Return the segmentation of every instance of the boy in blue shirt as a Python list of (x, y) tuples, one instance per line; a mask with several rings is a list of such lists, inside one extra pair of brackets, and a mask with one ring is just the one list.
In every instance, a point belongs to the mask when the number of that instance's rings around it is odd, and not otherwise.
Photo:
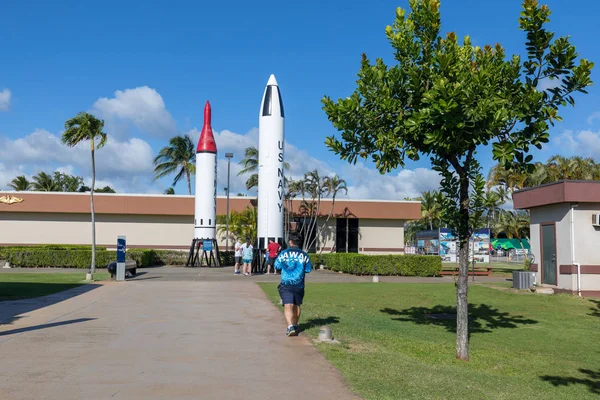
[(286, 336), (296, 336), (299, 332), (298, 322), (301, 312), (300, 307), (303, 301), (304, 293), (304, 286), (305, 274), (311, 272), (312, 268), (312, 264), (307, 253), (299, 249), (300, 239), (297, 234), (291, 234), (289, 240), (290, 247), (280, 252), (274, 264), (274, 270), (281, 270), (281, 282), (278, 289), (284, 308), (285, 319), (288, 324)]

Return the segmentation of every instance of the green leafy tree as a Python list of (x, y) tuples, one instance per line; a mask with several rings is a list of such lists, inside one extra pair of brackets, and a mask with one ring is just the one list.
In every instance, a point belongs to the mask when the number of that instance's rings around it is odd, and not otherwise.
[(188, 191), (190, 195), (192, 194), (191, 187), (191, 176), (195, 174), (195, 166), (196, 148), (188, 134), (183, 136), (176, 136), (170, 139), (169, 146), (162, 148), (154, 160), (155, 169), (154, 170), (155, 176), (154, 180), (176, 173), (172, 186), (175, 186), (184, 175), (187, 179)]
[(105, 187), (97, 189), (96, 192), (99, 193), (116, 193), (116, 191), (112, 188), (109, 186), (105, 186)]
[(16, 191), (27, 191), (31, 189), (32, 185), (32, 184), (24, 175), (20, 175), (13, 179), (8, 185), (11, 188)]
[(95, 223), (94, 196), (93, 198), (96, 177), (95, 158), (95, 151), (103, 147), (107, 140), (107, 134), (103, 131), (104, 121), (97, 118), (91, 114), (83, 112), (65, 122), (65, 130), (61, 139), (63, 143), (70, 147), (74, 147), (83, 142), (89, 141), (90, 145), (92, 166), (92, 179), (90, 191), (92, 231), (92, 256), (91, 265), (89, 271), (88, 279), (93, 279), (93, 275), (95, 271), (96, 247)]
[(170, 187), (164, 191), (164, 194), (169, 195), (175, 195), (175, 191), (173, 187)]
[[(324, 109), (333, 125), (341, 131), (341, 138), (328, 137), (325, 144), (343, 159), (354, 164), (358, 158), (371, 158), (380, 172), (385, 173), (404, 166), (406, 159), (416, 161), (422, 156), (429, 157), (434, 169), (442, 175), (441, 188), (447, 202), (445, 219), (457, 233), (460, 252), (459, 277), (457, 283), (457, 326), (456, 357), (468, 361), (468, 244), (473, 220), (477, 220), (482, 213), (485, 182), (475, 155), (480, 147), (492, 144), (494, 159), (509, 169), (533, 169), (532, 156), (527, 154), (532, 146), (539, 148), (548, 141), (550, 125), (559, 120), (558, 109), (568, 103), (574, 104), (572, 93), (583, 92), (592, 84), (590, 75), (593, 64), (582, 58), (576, 66), (577, 53), (566, 37), (557, 38), (543, 26), (549, 21), (550, 10), (533, 0), (525, 0), (519, 23), (527, 37), (525, 62), (517, 56), (507, 57), (501, 45), (474, 47), (467, 35), (461, 44), (454, 32), (441, 37), (440, 0), (410, 0), (411, 14), (398, 8), (394, 25), (386, 27), (386, 35), (394, 50), (396, 63), (389, 67), (380, 58), (373, 64), (363, 55), (355, 93), (334, 103), (328, 96), (323, 99)], [(538, 90), (539, 83), (545, 79), (556, 80), (559, 85), (545, 91)]]

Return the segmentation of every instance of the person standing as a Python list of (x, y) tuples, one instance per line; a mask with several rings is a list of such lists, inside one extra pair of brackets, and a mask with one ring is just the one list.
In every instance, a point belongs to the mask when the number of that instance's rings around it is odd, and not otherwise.
[(267, 262), (267, 275), (270, 275), (271, 268), (274, 264), (276, 258), (281, 250), (281, 246), (279, 243), (275, 242), (274, 238), (270, 238), (269, 243), (267, 247), (267, 253), (268, 257)]
[(300, 237), (296, 234), (291, 234), (289, 240), (289, 247), (281, 252), (275, 261), (274, 266), (275, 270), (281, 270), (281, 282), (278, 287), (278, 289), (284, 308), (284, 314), (288, 327), (286, 333), (287, 336), (297, 336), (299, 332), (299, 321), (305, 290), (305, 274), (312, 272), (312, 264), (307, 253), (300, 249)]
[(240, 266), (242, 262), (242, 253), (241, 249), (242, 245), (240, 238), (238, 237), (235, 244), (235, 252), (234, 257), (235, 255), (235, 261), (234, 274), (239, 275), (240, 275)]
[(244, 276), (251, 276), (252, 272), (251, 268), (253, 257), (253, 247), (250, 242), (250, 238), (246, 238), (246, 242), (241, 246), (242, 259), (243, 263), (243, 272)]

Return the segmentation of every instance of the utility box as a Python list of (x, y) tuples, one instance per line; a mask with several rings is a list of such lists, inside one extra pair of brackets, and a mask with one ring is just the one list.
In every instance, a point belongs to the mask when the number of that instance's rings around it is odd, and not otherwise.
[(125, 275), (126, 243), (126, 236), (118, 236), (117, 245), (117, 264), (116, 277), (117, 281), (125, 281)]
[(527, 289), (535, 285), (535, 272), (525, 271), (513, 271), (513, 284), (512, 288), (517, 289)]

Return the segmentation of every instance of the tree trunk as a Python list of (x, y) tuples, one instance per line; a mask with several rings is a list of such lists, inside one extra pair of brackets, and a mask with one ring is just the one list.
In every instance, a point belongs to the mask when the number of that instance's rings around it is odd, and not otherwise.
[(457, 312), (456, 345), (456, 358), (465, 361), (469, 361), (469, 338), (468, 315), (468, 277), (469, 255), (469, 181), (466, 172), (459, 173), (460, 185), (459, 198), (460, 196), (459, 213), (458, 235), (459, 243), (459, 276), (457, 284)]
[(96, 250), (95, 218), (94, 196), (95, 178), (95, 147), (94, 140), (92, 137), (91, 142), (92, 168), (92, 181), (90, 190), (91, 210), (92, 232), (92, 256), (90, 270), (90, 274), (92, 275), (92, 279), (95, 272)]
[[(332, 198), (332, 205), (329, 213), (324, 223), (321, 228), (319, 235), (319, 238), (323, 230), (326, 225), (330, 219), (333, 213), (334, 209), (335, 199), (336, 195), (335, 192)], [(319, 253), (321, 256), (324, 249), (324, 242), (321, 246)]]
[[(189, 171), (186, 168), (186, 174), (188, 186), (188, 189), (189, 195), (192, 195), (191, 188), (191, 179)], [(196, 190), (198, 190), (197, 187)], [(229, 191), (229, 188), (228, 189)]]

